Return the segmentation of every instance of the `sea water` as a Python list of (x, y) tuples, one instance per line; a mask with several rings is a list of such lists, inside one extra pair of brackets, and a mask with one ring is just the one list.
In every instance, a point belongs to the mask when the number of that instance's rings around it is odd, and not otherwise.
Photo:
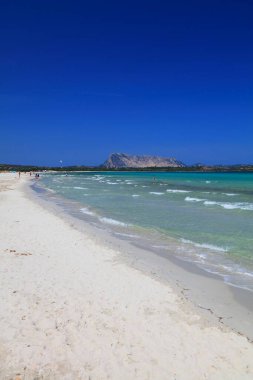
[(39, 184), (55, 195), (78, 203), (79, 216), (98, 225), (104, 225), (120, 238), (126, 238), (136, 244), (140, 241), (147, 241), (146, 246), (158, 253), (162, 253), (165, 257), (173, 254), (181, 259), (193, 262), (205, 270), (219, 275), (229, 284), (253, 291), (253, 173), (210, 173), (110, 172), (81, 172), (77, 173), (43, 174)]

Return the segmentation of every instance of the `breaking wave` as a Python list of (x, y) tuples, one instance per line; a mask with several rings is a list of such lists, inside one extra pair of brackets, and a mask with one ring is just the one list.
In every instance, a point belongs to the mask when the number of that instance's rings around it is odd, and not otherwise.
[(166, 192), (171, 193), (188, 193), (192, 191), (183, 190), (181, 190), (173, 189), (175, 190), (169, 189), (167, 189)]
[(95, 213), (91, 211), (87, 208), (81, 208), (80, 211), (85, 214), (93, 216), (95, 215)]
[(116, 225), (126, 227), (128, 226), (128, 224), (121, 222), (117, 220), (105, 217), (100, 217), (99, 220), (104, 223), (112, 225)]
[(196, 243), (190, 240), (184, 239), (183, 238), (179, 240), (183, 243), (194, 245), (195, 247), (208, 249), (216, 251), (225, 252), (229, 251), (227, 247), (221, 247), (206, 243)]
[(205, 201), (205, 199), (197, 198), (187, 197), (186, 196), (185, 201), (192, 202), (201, 202)]

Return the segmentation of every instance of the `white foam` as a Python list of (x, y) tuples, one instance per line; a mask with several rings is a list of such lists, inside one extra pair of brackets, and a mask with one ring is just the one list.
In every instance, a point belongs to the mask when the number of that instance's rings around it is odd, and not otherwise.
[(91, 216), (95, 215), (95, 213), (91, 211), (87, 208), (81, 208), (80, 211), (85, 214), (89, 215), (93, 215)]
[(175, 190), (169, 189), (167, 189), (166, 192), (171, 193), (188, 193), (192, 191), (181, 190), (173, 189)]
[(76, 186), (75, 188), (74, 186), (74, 189), (78, 189), (82, 190), (83, 189), (87, 190), (89, 188), (81, 187)]
[(99, 219), (101, 222), (113, 225), (115, 225), (127, 227), (128, 225), (128, 224), (115, 220), (110, 218), (104, 217), (100, 217)]
[(224, 195), (231, 196), (235, 196), (238, 194), (232, 193), (222, 193)]
[(208, 206), (211, 205), (216, 205), (221, 207), (225, 209), (231, 210), (238, 209), (244, 210), (253, 211), (253, 204), (249, 203), (242, 202), (232, 203), (227, 203), (211, 201), (206, 201), (205, 200), (204, 205)]
[(206, 254), (201, 253), (196, 255), (202, 260), (200, 261), (205, 261), (205, 260), (207, 256)]
[(225, 204), (227, 203), (223, 204), (221, 204), (222, 207), (226, 209), (239, 209), (244, 210), (253, 211), (253, 204), (247, 203), (233, 203), (227, 204), (229, 203)]
[(160, 192), (149, 192), (150, 194), (157, 195), (163, 195), (166, 193)]
[(202, 203), (206, 206), (216, 206), (216, 205), (224, 208), (225, 209), (231, 210), (238, 209), (244, 210), (253, 211), (253, 204), (251, 203), (242, 202), (230, 203), (219, 202), (207, 200), (206, 199), (196, 198), (187, 197), (186, 196), (185, 201), (194, 202), (204, 202)]
[(249, 272), (245, 269), (241, 267), (237, 266), (228, 266), (223, 264), (219, 264), (218, 267), (220, 267), (226, 271), (227, 271), (233, 274), (244, 275), (249, 277), (253, 277), (253, 273)]
[(204, 205), (214, 205), (218, 204), (218, 202), (212, 201), (204, 201)]
[(188, 244), (191, 244), (195, 246), (195, 247), (204, 248), (216, 251), (225, 252), (229, 251), (228, 250), (228, 248), (216, 246), (211, 244), (205, 243), (196, 243), (190, 240), (184, 239), (182, 237), (181, 242)]
[(133, 194), (132, 197), (139, 197), (141, 195), (135, 194)]
[(107, 184), (114, 185), (118, 185), (118, 183), (116, 182), (109, 182), (108, 180)]
[(205, 201), (205, 199), (197, 198), (187, 197), (186, 196), (185, 201), (192, 202), (201, 202)]

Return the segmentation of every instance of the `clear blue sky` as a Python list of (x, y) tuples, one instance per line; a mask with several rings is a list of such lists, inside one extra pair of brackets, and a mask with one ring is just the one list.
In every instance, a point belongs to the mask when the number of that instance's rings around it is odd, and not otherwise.
[(65, 164), (101, 164), (111, 152), (173, 156), (187, 163), (203, 162), (208, 163), (253, 163), (253, 0), (218, 0), (136, 1), (22, 0), (0, 0), (0, 162), (58, 165), (61, 158)]

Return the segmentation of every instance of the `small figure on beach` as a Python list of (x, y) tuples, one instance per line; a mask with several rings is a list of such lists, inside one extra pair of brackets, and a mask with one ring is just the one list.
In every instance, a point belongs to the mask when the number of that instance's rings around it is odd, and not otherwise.
[(19, 179), (21, 175), (21, 172), (19, 172)]

